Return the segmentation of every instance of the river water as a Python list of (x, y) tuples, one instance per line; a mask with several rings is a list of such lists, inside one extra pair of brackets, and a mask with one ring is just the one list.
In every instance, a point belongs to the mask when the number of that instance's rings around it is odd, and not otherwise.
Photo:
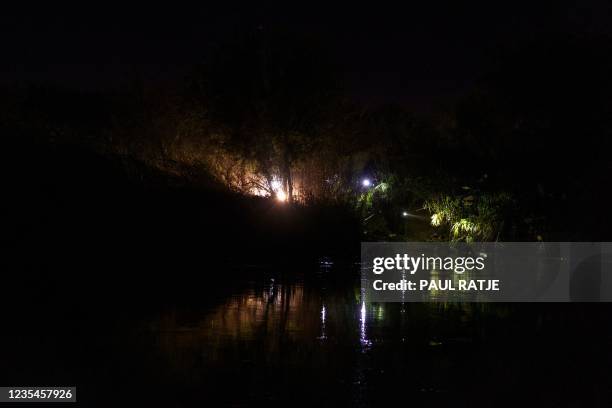
[(224, 301), (201, 310), (165, 310), (149, 322), (148, 329), (155, 339), (155, 351), (163, 362), (165, 376), (178, 387), (230, 406), (250, 406), (254, 403), (320, 406), (375, 406), (384, 402), (402, 401), (409, 406), (509, 406), (537, 404), (543, 406), (605, 406), (612, 385), (610, 370), (610, 318), (604, 305), (525, 305), (424, 303), (420, 304), (372, 304), (364, 301), (358, 279), (350, 272), (342, 274), (325, 265), (310, 273), (300, 274), (254, 272), (245, 274)]
[(612, 387), (612, 317), (608, 305), (552, 304), (494, 304), (396, 303), (374, 304), (363, 301), (357, 268), (325, 265), (301, 273), (263, 268), (244, 268), (228, 281), (190, 290), (200, 296), (178, 305), (174, 302), (146, 313), (116, 312), (122, 323), (110, 325), (99, 322), (61, 327), (50, 325), (46, 333), (39, 330), (7, 331), (2, 337), (3, 381), (43, 385), (76, 385), (80, 406), (314, 406), (378, 406), (382, 404), (423, 407), (560, 406), (609, 406)]

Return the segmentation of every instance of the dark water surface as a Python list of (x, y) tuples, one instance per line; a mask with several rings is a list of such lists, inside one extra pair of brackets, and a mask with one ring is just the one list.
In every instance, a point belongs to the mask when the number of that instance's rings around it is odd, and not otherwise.
[(90, 306), (70, 305), (73, 321), (62, 320), (55, 309), (38, 310), (39, 319), (20, 324), (2, 333), (2, 383), (8, 385), (77, 385), (79, 405), (88, 406), (268, 406), (375, 406), (396, 401), (393, 406), (449, 406), (458, 407), (533, 406), (610, 406), (612, 385), (612, 317), (609, 305), (553, 304), (371, 304), (363, 301), (356, 272), (323, 267), (302, 274), (248, 267), (232, 275), (232, 281), (191, 288), (188, 302), (172, 302), (160, 308), (129, 310), (109, 297), (103, 313), (85, 310)]

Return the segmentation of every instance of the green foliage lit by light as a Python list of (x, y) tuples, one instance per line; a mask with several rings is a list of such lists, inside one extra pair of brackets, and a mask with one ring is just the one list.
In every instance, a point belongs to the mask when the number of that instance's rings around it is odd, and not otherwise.
[(371, 187), (360, 193), (357, 199), (355, 208), (361, 219), (365, 234), (372, 239), (387, 238), (389, 233), (389, 225), (385, 215), (385, 209), (390, 200), (391, 186), (389, 182), (381, 182)]
[(376, 205), (380, 202), (389, 199), (388, 194), (390, 189), (390, 185), (384, 182), (380, 182), (380, 183), (371, 188), (368, 189), (362, 193), (360, 195), (357, 201), (357, 208), (361, 211), (362, 215), (367, 216), (371, 211), (375, 210)]
[(449, 239), (453, 241), (489, 241), (498, 239), (504, 224), (504, 215), (512, 202), (512, 197), (504, 192), (499, 193), (492, 193), (472, 194), (465, 196), (455, 196), (443, 195), (425, 201), (424, 207), (432, 213), (431, 224), (436, 227), (448, 226)]

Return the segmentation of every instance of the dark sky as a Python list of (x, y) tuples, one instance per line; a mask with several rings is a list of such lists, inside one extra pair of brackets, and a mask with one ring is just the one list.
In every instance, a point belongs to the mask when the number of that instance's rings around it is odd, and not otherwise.
[(97, 89), (114, 86), (136, 77), (167, 81), (179, 79), (196, 63), (202, 60), (210, 46), (221, 43), (230, 35), (250, 27), (283, 25), (296, 31), (315, 35), (322, 39), (340, 64), (352, 92), (365, 100), (403, 102), (416, 105), (429, 105), (438, 99), (460, 94), (493, 63), (502, 49), (537, 37), (609, 33), (612, 7), (607, 1), (553, 2), (538, 2), (534, 0), (523, 5), (516, 2), (491, 1), (484, 3), (422, 1), (409, 6), (386, 6), (373, 1), (362, 7), (352, 4), (341, 6), (315, 6), (313, 2), (247, 5), (225, 2), (223, 6), (205, 6), (195, 9), (170, 5), (167, 1), (161, 6), (113, 6), (108, 3), (97, 6), (61, 7), (56, 5), (43, 7), (28, 6), (19, 10), (4, 10), (0, 21), (3, 33), (1, 43), (1, 81), (5, 83), (31, 81), (46, 82), (84, 89)]

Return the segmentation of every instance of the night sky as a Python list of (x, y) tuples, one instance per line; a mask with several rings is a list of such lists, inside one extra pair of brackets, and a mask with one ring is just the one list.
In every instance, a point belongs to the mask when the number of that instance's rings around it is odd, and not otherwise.
[(427, 1), (408, 6), (385, 6), (372, 2), (365, 6), (350, 4), (341, 7), (315, 6), (310, 2), (297, 5), (286, 1), (284, 5), (274, 4), (206, 6), (195, 9), (163, 6), (130, 7), (109, 5), (70, 7), (46, 6), (3, 11), (1, 24), (3, 28), (1, 78), (2, 83), (42, 82), (88, 90), (116, 87), (135, 78), (156, 82), (170, 82), (182, 79), (193, 66), (204, 59), (208, 48), (222, 43), (227, 37), (253, 27), (281, 26), (318, 38), (336, 59), (344, 74), (350, 92), (362, 100), (376, 102), (399, 102), (421, 108), (461, 94), (490, 68), (504, 51), (519, 43), (545, 37), (556, 38), (571, 36), (611, 34), (606, 20), (612, 12), (612, 5), (605, 1), (575, 2), (546, 2), (521, 6), (517, 2), (477, 4), (470, 1), (470, 5)]

